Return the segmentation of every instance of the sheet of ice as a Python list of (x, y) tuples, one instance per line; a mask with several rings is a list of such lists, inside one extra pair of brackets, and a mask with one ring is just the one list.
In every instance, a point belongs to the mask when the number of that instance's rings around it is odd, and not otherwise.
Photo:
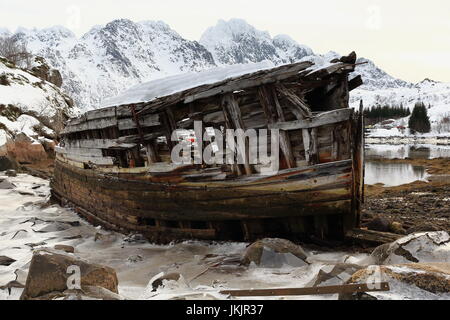
[[(127, 236), (92, 226), (75, 214), (72, 210), (55, 205), (47, 206), (49, 191), (48, 181), (22, 174), (15, 177), (5, 177), (0, 172), (0, 179), (7, 179), (17, 187), (10, 190), (0, 190), (0, 254), (17, 260), (12, 265), (0, 267), (0, 286), (16, 279), (21, 283), (25, 281), (33, 251), (38, 248), (53, 247), (57, 244), (73, 245), (76, 255), (91, 262), (110, 266), (116, 270), (119, 280), (119, 293), (127, 299), (226, 299), (230, 298), (219, 294), (221, 290), (237, 289), (302, 287), (310, 284), (324, 267), (339, 263), (352, 263), (364, 266), (368, 256), (364, 254), (351, 254), (344, 252), (324, 252), (307, 250), (310, 264), (301, 266), (289, 265), (289, 259), (281, 266), (274, 268), (254, 266), (246, 267), (239, 265), (239, 259), (245, 251), (248, 243), (225, 243), (190, 241), (162, 246), (149, 243), (137, 236)], [(149, 284), (151, 279), (162, 272), (167, 273), (180, 273), (185, 280), (170, 283), (154, 292)], [(337, 295), (322, 296), (284, 297), (268, 297), (268, 299), (337, 299)], [(7, 290), (0, 290), (0, 299), (19, 299), (22, 289), (13, 289), (10, 296)], [(329, 280), (324, 284), (335, 284), (342, 283), (338, 276)], [(397, 294), (400, 299), (405, 296), (401, 290)]]
[(241, 64), (223, 67), (217, 67), (204, 71), (183, 73), (155, 80), (137, 85), (129, 89), (115, 97), (104, 100), (101, 107), (119, 106), (134, 103), (149, 102), (155, 99), (173, 94), (188, 89), (207, 84), (213, 84), (217, 82), (266, 69), (274, 68), (274, 64), (269, 61), (264, 61), (259, 63)]

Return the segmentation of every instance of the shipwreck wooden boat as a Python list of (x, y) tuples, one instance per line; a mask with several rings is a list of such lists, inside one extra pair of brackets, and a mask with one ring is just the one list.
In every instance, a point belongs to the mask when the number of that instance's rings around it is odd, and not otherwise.
[[(261, 237), (274, 236), (296, 239), (312, 236), (322, 238), (342, 238), (346, 232), (358, 226), (364, 190), (363, 115), (349, 108), (349, 92), (363, 83), (360, 77), (349, 79), (355, 67), (356, 55), (352, 54), (321, 67), (307, 61), (273, 68), (259, 64), (247, 66), (236, 66), (198, 73), (171, 77), (136, 86), (120, 96), (110, 100), (106, 108), (90, 111), (70, 121), (62, 133), (61, 143), (57, 148), (54, 178), (51, 183), (52, 195), (64, 204), (71, 204), (78, 213), (94, 223), (119, 231), (142, 233), (153, 241), (162, 242), (185, 239), (234, 240), (250, 240)], [(204, 128), (227, 129), (280, 129), (279, 170), (270, 175), (260, 174), (262, 166), (250, 163), (246, 156), (243, 164), (175, 164), (171, 162), (171, 152), (181, 141), (172, 141), (172, 132), (183, 129), (194, 130), (194, 121), (201, 121)], [(203, 139), (197, 134), (191, 140), (197, 142)], [(246, 151), (253, 147), (247, 140)]]

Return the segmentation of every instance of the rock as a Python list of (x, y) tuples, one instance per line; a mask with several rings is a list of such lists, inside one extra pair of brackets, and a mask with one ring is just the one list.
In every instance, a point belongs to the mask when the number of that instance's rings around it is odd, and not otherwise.
[(111, 243), (116, 241), (117, 239), (117, 235), (113, 233), (106, 234), (98, 232), (97, 232), (94, 237), (94, 241), (96, 242), (98, 241), (104, 243)]
[(69, 267), (78, 267), (80, 271), (80, 278), (81, 290), (86, 286), (94, 286), (101, 287), (118, 294), (118, 280), (115, 270), (109, 267), (90, 263), (69, 255), (55, 253), (49, 250), (38, 250), (33, 254), (24, 291), (21, 297), (22, 300), (26, 300), (38, 298), (42, 296), (56, 292), (62, 293), (68, 289), (68, 280), (73, 280), (76, 275)]
[(335, 265), (328, 265), (321, 267), (316, 277), (313, 278), (305, 287), (325, 286), (332, 285), (339, 285), (343, 284), (350, 279), (353, 274), (364, 267), (358, 265), (347, 263), (339, 263)]
[(17, 176), (17, 172), (14, 170), (10, 169), (6, 171), (5, 174), (6, 176), (11, 177), (15, 177)]
[(74, 247), (67, 245), (55, 245), (54, 248), (56, 250), (63, 251), (67, 253), (74, 253), (75, 251)]
[(307, 254), (305, 252), (300, 246), (295, 244), (288, 240), (272, 238), (265, 238), (267, 239), (259, 240), (248, 247), (242, 259), (242, 263), (249, 266), (252, 262), (259, 266), (272, 268), (280, 267), (285, 264), (293, 266), (302, 266), (306, 265)]
[(15, 136), (14, 141), (7, 144), (7, 151), (9, 156), (13, 158), (20, 163), (33, 163), (49, 159), (48, 156), (42, 144), (38, 143), (34, 143), (34, 141), (24, 133), (20, 133)]
[[(419, 297), (423, 299), (450, 298), (450, 263), (420, 263), (402, 264), (383, 266), (372, 266), (359, 270), (349, 279), (348, 284), (371, 283), (388, 282), (390, 285), (390, 291), (382, 292), (368, 292), (369, 295), (376, 298), (393, 299), (416, 299)], [(344, 300), (358, 298), (354, 295), (340, 295), (340, 299)]]
[(383, 217), (376, 217), (370, 221), (363, 226), (366, 227), (370, 230), (378, 231), (383, 232), (389, 232), (391, 223), (389, 220)]
[(151, 279), (150, 284), (152, 287), (152, 291), (155, 292), (160, 287), (164, 287), (165, 282), (172, 281), (176, 282), (183, 281), (184, 283), (184, 278), (181, 274), (177, 273), (171, 273), (167, 274), (161, 273)]
[(1, 156), (0, 157), (0, 171), (12, 170), (16, 170), (19, 168), (19, 164), (15, 160), (10, 158), (10, 157), (3, 155)]
[(35, 56), (33, 62), (34, 66), (32, 67), (30, 71), (36, 76), (41, 79), (45, 81), (47, 81), (55, 85), (59, 88), (61, 88), (63, 81), (61, 74), (58, 70), (54, 69), (51, 68), (43, 57)]
[(0, 256), (0, 266), (8, 266), (15, 262), (16, 260), (13, 259), (5, 256)]
[(393, 233), (404, 235), (406, 235), (406, 230), (404, 229), (402, 224), (398, 222), (392, 222), (389, 227), (389, 231)]
[(418, 263), (424, 263), (450, 261), (450, 237), (449, 232), (441, 231), (439, 232), (432, 232), (412, 234), (391, 243), (382, 245), (373, 251), (369, 260), (369, 263), (378, 265), (387, 264)]
[(136, 263), (141, 262), (143, 261), (143, 257), (140, 255), (133, 255), (135, 256), (131, 256), (127, 258), (127, 261), (130, 263)]
[(0, 190), (10, 190), (15, 188), (15, 185), (6, 180), (1, 180), (0, 178)]

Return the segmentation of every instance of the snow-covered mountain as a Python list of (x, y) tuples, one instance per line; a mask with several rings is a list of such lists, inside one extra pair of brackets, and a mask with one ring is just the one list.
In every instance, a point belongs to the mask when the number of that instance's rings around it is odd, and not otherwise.
[(105, 26), (97, 26), (78, 39), (71, 31), (63, 27), (55, 27), (38, 30), (31, 30), (20, 28), (14, 35), (26, 41), (30, 50), (36, 55), (43, 56), (53, 67), (61, 72), (64, 80), (63, 88), (70, 94), (82, 109), (99, 108), (101, 100), (115, 95), (136, 84), (182, 72), (197, 71), (208, 69), (218, 65), (253, 62), (269, 60), (277, 65), (296, 61), (314, 53), (308, 47), (300, 45), (286, 35), (279, 35), (273, 38), (266, 32), (257, 30), (242, 20), (234, 19), (227, 22), (221, 21), (214, 27), (207, 30), (199, 42), (186, 40), (164, 23), (160, 21), (133, 22), (123, 19), (113, 21)]
[[(18, 29), (16, 36), (26, 40), (33, 53), (45, 57), (50, 64), (61, 72), (64, 81), (62, 86), (74, 99), (83, 110), (99, 107), (101, 100), (115, 96), (131, 86), (166, 76), (184, 72), (205, 70), (216, 66), (240, 63), (259, 62), (267, 59), (276, 65), (303, 60), (325, 63), (341, 55), (332, 51), (323, 55), (314, 54), (311, 49), (296, 42), (287, 35), (278, 35), (273, 37), (267, 32), (258, 30), (241, 19), (221, 20), (214, 26), (207, 29), (198, 42), (186, 40), (164, 23), (148, 21), (137, 23), (125, 19), (113, 21), (105, 26), (96, 26), (79, 39), (68, 29), (59, 27), (37, 30)], [(359, 58), (354, 76), (361, 74), (364, 82), (363, 86), (353, 91), (351, 95), (351, 105), (359, 106), (359, 100), (363, 99), (366, 107), (388, 104), (400, 104), (411, 107), (419, 100), (432, 105), (430, 113), (435, 120), (450, 111), (450, 84), (427, 81), (415, 84), (390, 76), (369, 59)], [(9, 33), (4, 28), (0, 32)]]
[(299, 60), (306, 56), (313, 55), (313, 51), (306, 46), (300, 45), (287, 35), (279, 35), (272, 38), (268, 32), (258, 30), (243, 20), (239, 19), (232, 19), (228, 21), (220, 20), (216, 26), (208, 28), (201, 38), (200, 43), (206, 47), (212, 53), (217, 64), (231, 64), (255, 62), (260, 62), (264, 60), (269, 60), (276, 64), (291, 63)]
[(154, 78), (186, 71), (198, 71), (216, 66), (211, 53), (198, 43), (184, 39), (163, 22), (145, 22), (135, 23), (129, 20), (114, 20), (105, 26), (96, 26), (79, 39), (68, 29), (61, 27), (56, 27), (40, 30), (28, 30), (22, 29), (15, 35), (27, 41), (29, 48), (34, 54), (45, 57), (54, 68), (60, 70), (64, 80), (63, 88), (72, 95), (78, 105), (84, 109), (96, 108), (101, 100), (106, 97), (114, 96), (125, 89), (134, 85)]

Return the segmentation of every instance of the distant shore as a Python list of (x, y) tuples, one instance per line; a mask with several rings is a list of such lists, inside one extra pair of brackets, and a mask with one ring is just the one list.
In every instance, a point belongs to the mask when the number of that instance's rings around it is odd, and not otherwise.
[(374, 136), (368, 136), (365, 140), (366, 144), (399, 144), (397, 145), (406, 144), (420, 144), (443, 145), (450, 145), (450, 135), (446, 136), (388, 136), (384, 137), (380, 136), (372, 137)]

